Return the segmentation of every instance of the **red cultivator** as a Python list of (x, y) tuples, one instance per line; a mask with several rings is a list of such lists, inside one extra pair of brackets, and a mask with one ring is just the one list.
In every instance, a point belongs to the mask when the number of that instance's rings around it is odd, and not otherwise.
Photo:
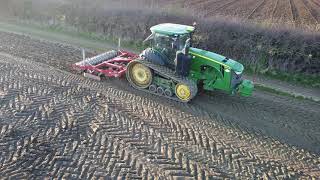
[(101, 76), (112, 77), (122, 77), (126, 72), (126, 65), (131, 61), (137, 58), (139, 56), (135, 54), (130, 52), (122, 51), (115, 51), (114, 50), (86, 59), (84, 57), (84, 60), (79, 62), (72, 65), (73, 69), (78, 70), (76, 71), (84, 72), (84, 77), (88, 77), (99, 81)]

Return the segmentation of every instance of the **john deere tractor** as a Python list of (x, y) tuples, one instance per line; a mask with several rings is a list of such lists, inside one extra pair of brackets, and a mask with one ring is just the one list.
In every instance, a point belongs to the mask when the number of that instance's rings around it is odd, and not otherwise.
[(132, 61), (128, 64), (126, 73), (127, 79), (134, 88), (150, 93), (166, 97), (178, 101), (187, 102), (194, 98), (200, 88), (210, 91), (217, 90), (221, 90), (229, 94), (238, 94), (244, 96), (251, 96), (254, 87), (251, 81), (242, 79), (242, 74), (244, 69), (243, 65), (236, 61), (215, 53), (192, 47), (192, 37), (195, 30), (194, 26), (181, 25), (177, 24), (166, 23), (151, 27), (151, 34), (144, 42), (149, 42), (150, 46), (141, 53), (139, 58)]

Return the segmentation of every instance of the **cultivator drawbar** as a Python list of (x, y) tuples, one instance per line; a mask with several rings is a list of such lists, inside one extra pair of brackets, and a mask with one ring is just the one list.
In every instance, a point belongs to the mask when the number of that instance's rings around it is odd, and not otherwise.
[(135, 54), (130, 52), (122, 51), (118, 51), (112, 50), (96, 56), (89, 58), (85, 58), (85, 54), (83, 60), (72, 65), (73, 69), (85, 74), (83, 75), (86, 77), (91, 78), (96, 80), (100, 80), (101, 76), (112, 77), (122, 77), (125, 73), (127, 64), (138, 57), (139, 56)]

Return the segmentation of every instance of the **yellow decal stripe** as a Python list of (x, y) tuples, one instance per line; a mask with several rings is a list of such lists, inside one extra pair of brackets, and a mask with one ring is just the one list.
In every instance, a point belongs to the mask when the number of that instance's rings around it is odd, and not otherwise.
[(192, 55), (198, 56), (208, 60), (213, 61), (228, 68), (228, 69), (232, 69), (232, 68), (220, 62), (209, 58), (196, 53), (190, 52)]

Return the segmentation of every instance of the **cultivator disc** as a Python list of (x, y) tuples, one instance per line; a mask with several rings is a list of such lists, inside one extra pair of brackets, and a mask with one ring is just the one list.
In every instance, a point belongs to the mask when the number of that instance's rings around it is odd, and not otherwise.
[(99, 64), (107, 60), (114, 58), (118, 55), (118, 52), (114, 50), (110, 51), (109, 51), (98, 55), (84, 60), (77, 63), (75, 64), (78, 66), (95, 65)]

